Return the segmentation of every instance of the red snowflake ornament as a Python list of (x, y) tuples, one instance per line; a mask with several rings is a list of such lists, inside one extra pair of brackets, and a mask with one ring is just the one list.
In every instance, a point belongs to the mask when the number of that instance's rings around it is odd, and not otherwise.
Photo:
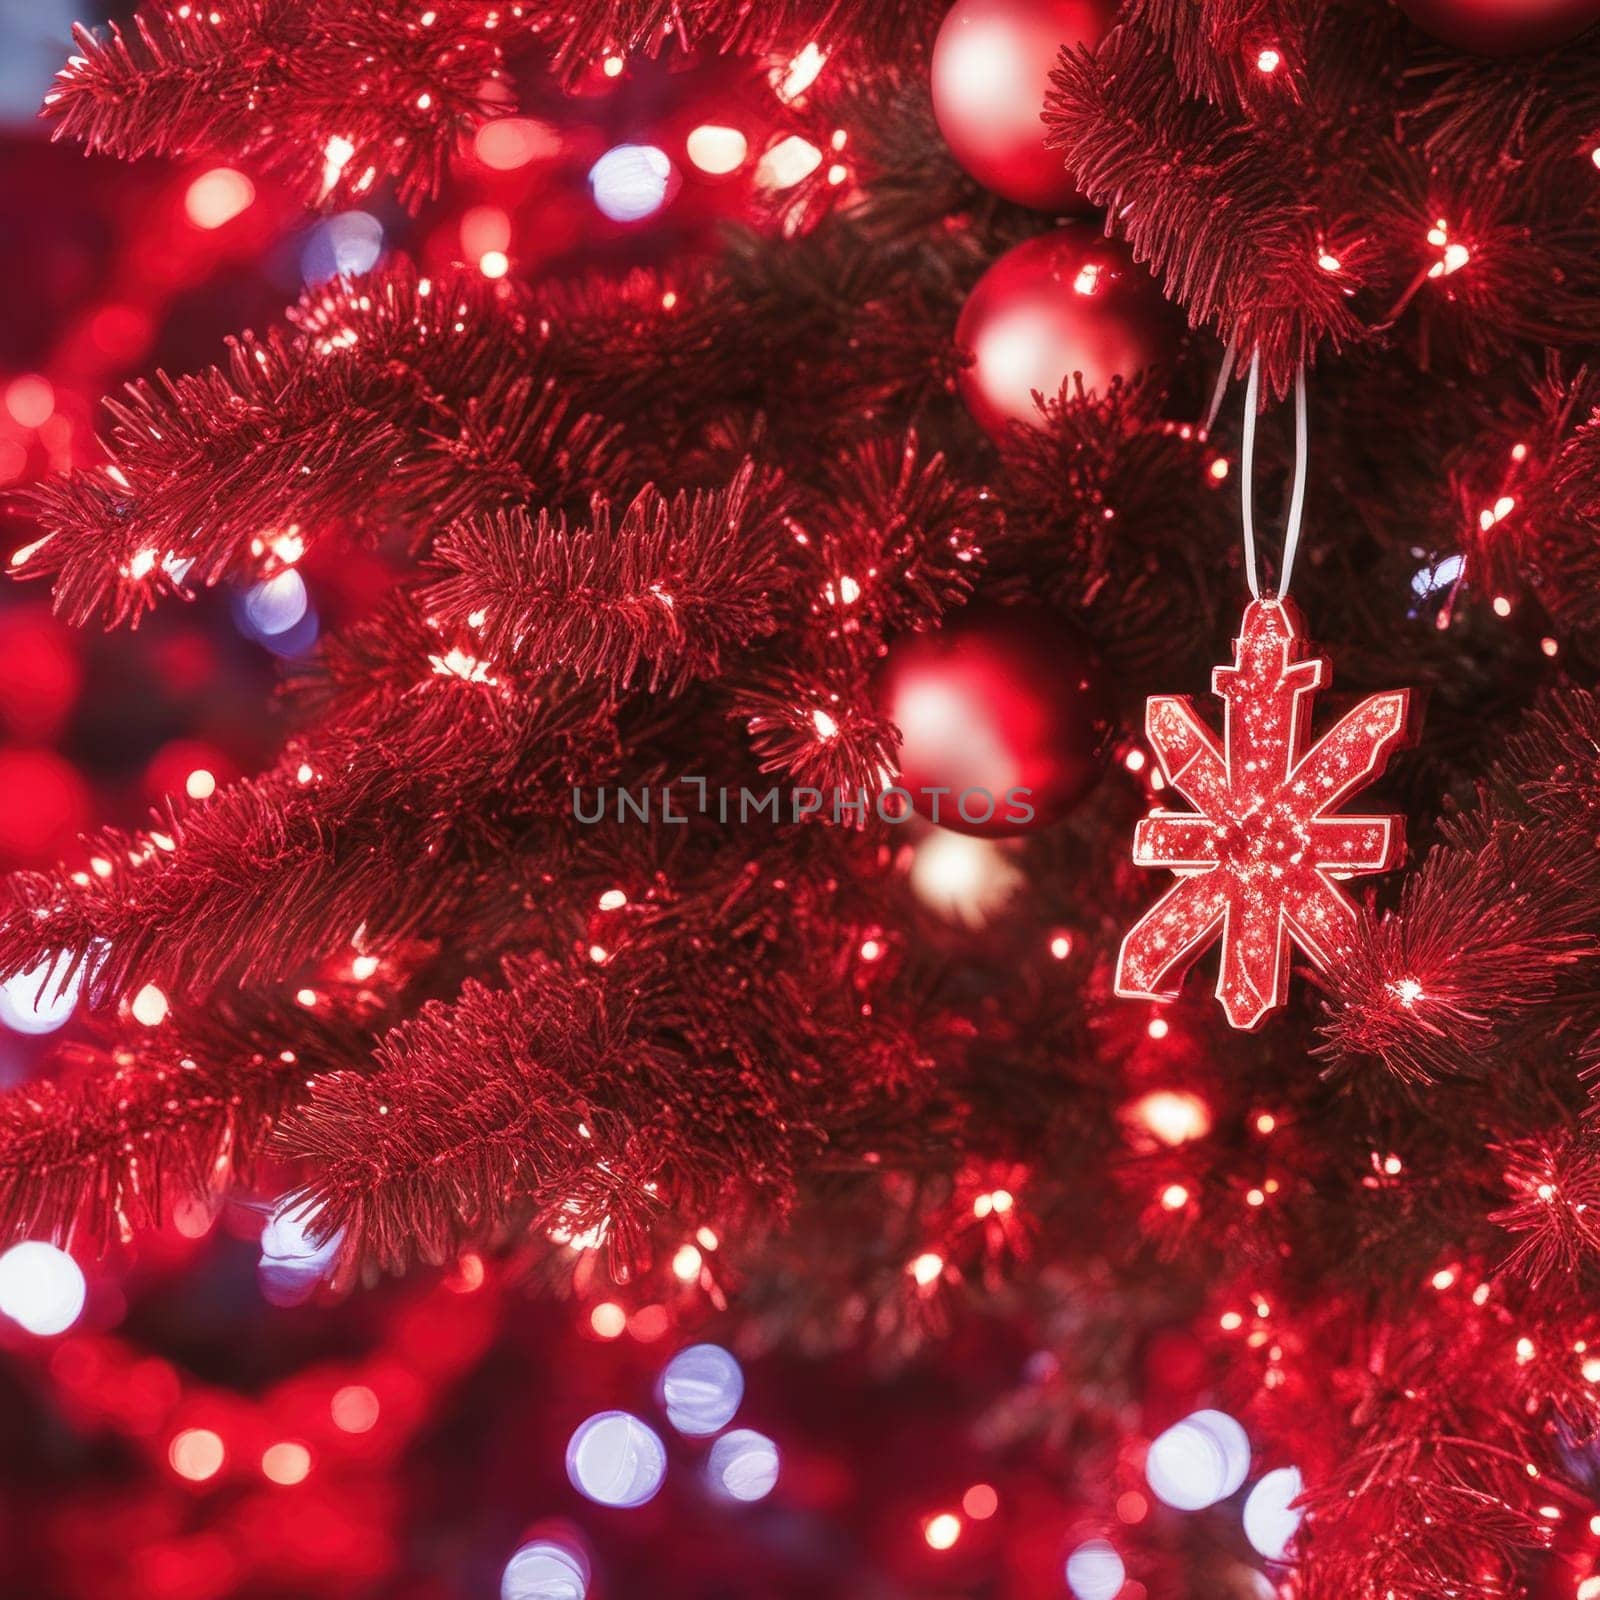
[(1307, 750), (1313, 695), (1330, 681), (1326, 658), (1301, 659), (1307, 650), (1289, 603), (1265, 596), (1246, 608), (1232, 666), (1213, 669), (1213, 691), (1225, 704), (1222, 746), (1186, 696), (1150, 696), (1145, 730), (1169, 782), (1196, 807), (1196, 813), (1156, 810), (1136, 824), (1133, 859), (1139, 866), (1170, 868), (1179, 879), (1127, 934), (1119, 954), (1114, 991), (1126, 998), (1172, 999), (1190, 965), (1220, 935), (1223, 947), (1216, 993), (1232, 1026), (1252, 1030), (1287, 999), (1291, 939), (1323, 970), (1346, 953), (1361, 912), (1337, 880), (1392, 869), (1403, 852), (1403, 817), (1332, 815), (1336, 808), (1379, 774), (1406, 731), (1409, 690), (1375, 694), (1358, 705)]

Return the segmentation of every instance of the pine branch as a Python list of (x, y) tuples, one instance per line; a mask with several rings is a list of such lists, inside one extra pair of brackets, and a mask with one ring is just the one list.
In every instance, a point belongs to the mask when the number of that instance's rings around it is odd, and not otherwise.
[(692, 678), (716, 675), (724, 653), (771, 631), (785, 509), (777, 481), (746, 462), (725, 490), (667, 497), (650, 485), (639, 493), (614, 525), (610, 504), (596, 498), (587, 527), (569, 528), (564, 517), (541, 512), (536, 520), (521, 508), (458, 525), (436, 548), (435, 564), (451, 574), (424, 590), (423, 602), (449, 624), (474, 629), (487, 658), (541, 671), (563, 666), (581, 678), (601, 678), (622, 689), (647, 669), (648, 689), (676, 692)]
[(1113, 30), (1096, 54), (1063, 52), (1053, 74), (1044, 120), (1083, 193), (1109, 211), (1112, 226), (1127, 239), (1136, 260), (1147, 262), (1195, 326), (1210, 324), (1244, 351), (1259, 350), (1268, 391), (1284, 392), (1297, 368), (1310, 363), (1323, 343), (1335, 349), (1360, 331), (1346, 299), (1351, 277), (1322, 268), (1316, 204), (1295, 186), (1296, 170), (1314, 168), (1314, 161), (1289, 147), (1293, 125), (1277, 126), (1274, 138), (1259, 137), (1249, 122), (1218, 107), (1188, 98), (1172, 69), (1140, 32), (1125, 26)]
[(527, 336), (526, 306), (511, 294), (498, 294), (476, 273), (423, 279), (404, 261), (308, 294), (295, 315), (295, 332), (231, 342), (228, 364), (194, 376), (130, 385), (127, 400), (109, 404), (113, 420), (107, 469), (47, 482), (31, 499), (46, 532), (13, 558), (13, 571), (28, 577), (54, 575), (57, 607), (77, 623), (100, 611), (111, 623), (137, 619), (159, 596), (191, 580), (208, 586), (230, 576), (267, 576), (317, 542), (332, 539), (374, 540), (401, 526), (424, 544), (441, 521), (467, 511), (534, 497), (558, 502), (593, 490), (605, 465), (616, 466), (614, 430), (560, 398)]
[[(645, 1252), (650, 1218), (664, 1209), (685, 1220), (729, 1222), (760, 1196), (780, 1213), (792, 1193), (794, 1160), (817, 1136), (805, 1123), (799, 1095), (817, 1073), (806, 1046), (812, 1031), (802, 1008), (789, 1012), (794, 1032), (781, 1043), (756, 1020), (773, 1014), (733, 969), (680, 941), (664, 949), (659, 931), (640, 948), (620, 947), (585, 969), (538, 961), (509, 963), (504, 990), (468, 983), (453, 1006), (429, 1005), (384, 1042), (373, 1078), (337, 1074), (316, 1082), (310, 1102), (286, 1120), (279, 1140), (286, 1154), (310, 1161), (313, 1171), (299, 1197), (314, 1210), (319, 1236), (343, 1230), (351, 1259), (396, 1270), (414, 1256), (443, 1261), (468, 1240), (494, 1240), (511, 1226), (561, 1242), (607, 1243), (613, 1271), (625, 1277)], [(798, 1006), (787, 978), (773, 974), (769, 984)]]
[(458, 137), (489, 113), (482, 86), (501, 77), (494, 34), (466, 21), (464, 7), (399, 0), (243, 0), (220, 8), (164, 2), (140, 6), (129, 32), (113, 23), (105, 39), (80, 26), (73, 31), (79, 52), (60, 73), (42, 108), (60, 136), (126, 159), (149, 155), (217, 155), (278, 174), (310, 202), (347, 202), (392, 179), (404, 204), (414, 208), (437, 190)]
[(365, 1058), (368, 1024), (353, 1008), (333, 1006), (325, 993), (314, 1013), (285, 1001), (247, 998), (171, 1015), (155, 1029), (138, 1029), (140, 1037), (116, 1048), (67, 1047), (58, 1079), (25, 1085), (0, 1096), (0, 1238), (47, 1238), (96, 1250), (169, 1220), (173, 1206), (186, 1200), (209, 1201), (249, 1178), (269, 1132), (286, 1108), (306, 1096), (308, 1077)]
[(745, 0), (593, 0), (588, 5), (523, 5), (521, 25), (553, 51), (556, 69), (573, 74), (608, 54), (658, 53), (669, 41), (686, 49), (749, 54), (786, 53), (791, 57), (810, 44), (826, 55), (841, 53), (860, 59), (897, 60), (925, 45), (943, 7), (928, 0), (780, 0), (757, 6)]
[(241, 782), (140, 836), (108, 834), (94, 842), (96, 867), (87, 873), (17, 873), (7, 881), (0, 927), (0, 971), (19, 972), (67, 951), (75, 971), (94, 965), (96, 995), (108, 1000), (152, 981), (172, 995), (202, 994), (222, 982), (272, 982), (344, 947), (359, 928), (375, 946), (448, 932), (452, 916), (492, 866), (510, 880), (521, 857), (551, 849), (573, 783), (605, 776), (614, 736), (606, 707), (583, 694), (525, 687), (513, 695), (473, 657), (401, 603), (326, 650), (300, 694), (325, 720), (320, 738), (290, 748), (280, 766), (262, 778)]
[(1322, 1053), (1344, 1058), (1375, 1054), (1403, 1080), (1424, 1083), (1449, 1075), (1479, 1076), (1497, 1070), (1518, 1042), (1534, 1036), (1549, 1042), (1560, 1023), (1562, 996), (1600, 954), (1600, 862), (1594, 850), (1592, 812), (1598, 802), (1591, 750), (1600, 734), (1600, 702), (1581, 690), (1554, 695), (1532, 718), (1489, 784), (1477, 812), (1457, 821), (1406, 884), (1398, 911), (1365, 925), (1351, 957), (1328, 981), (1334, 1000)]

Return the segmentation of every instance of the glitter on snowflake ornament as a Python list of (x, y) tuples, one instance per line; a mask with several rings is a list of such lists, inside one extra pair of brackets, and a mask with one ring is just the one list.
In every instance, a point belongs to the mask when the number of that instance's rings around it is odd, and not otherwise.
[(1173, 999), (1189, 966), (1220, 935), (1222, 950), (1217, 995), (1232, 1026), (1252, 1030), (1287, 999), (1291, 939), (1323, 970), (1345, 954), (1362, 913), (1337, 880), (1391, 869), (1403, 854), (1403, 817), (1332, 815), (1340, 804), (1375, 778), (1405, 734), (1410, 697), (1406, 689), (1367, 697), (1307, 750), (1313, 694), (1330, 680), (1327, 659), (1310, 657), (1290, 603), (1266, 595), (1247, 606), (1232, 664), (1213, 671), (1213, 691), (1225, 704), (1224, 740), (1220, 745), (1187, 696), (1151, 696), (1147, 702), (1146, 733), (1169, 782), (1197, 808), (1195, 812), (1154, 811), (1135, 826), (1135, 864), (1172, 869), (1179, 879), (1127, 934), (1119, 954), (1114, 991), (1123, 998)]

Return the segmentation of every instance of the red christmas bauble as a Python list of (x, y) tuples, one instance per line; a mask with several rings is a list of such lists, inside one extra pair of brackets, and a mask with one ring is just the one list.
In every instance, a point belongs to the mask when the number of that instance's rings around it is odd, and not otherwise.
[(977, 283), (963, 306), (955, 331), (956, 344), (969, 361), (960, 378), (961, 393), (976, 422), (993, 438), (1001, 438), (1012, 421), (1038, 422), (1034, 391), (1052, 399), (1072, 373), (1081, 374), (1085, 387), (1104, 392), (1114, 376), (1128, 377), (1157, 361), (1167, 346), (1168, 310), (1153, 279), (1118, 246), (1087, 224), (1072, 224), (1022, 243), (998, 259)]
[(934, 109), (941, 133), (961, 166), (987, 188), (1011, 200), (1044, 210), (1085, 209), (1060, 154), (1045, 147), (1046, 130), (1041, 119), (1051, 71), (1062, 45), (1095, 47), (1108, 29), (1116, 10), (1116, 0), (957, 0), (941, 26), (932, 58), (931, 80)]
[(1600, 0), (1399, 0), (1401, 9), (1421, 27), (1440, 40), (1467, 51), (1494, 56), (1530, 53), (1549, 49), (1600, 23)]
[(998, 837), (1035, 831), (1064, 817), (1100, 777), (1115, 728), (1106, 669), (1091, 645), (1070, 623), (1037, 607), (973, 605), (951, 615), (939, 631), (907, 635), (890, 647), (880, 680), (880, 703), (901, 734), (898, 783), (919, 813), (947, 828), (969, 834)]

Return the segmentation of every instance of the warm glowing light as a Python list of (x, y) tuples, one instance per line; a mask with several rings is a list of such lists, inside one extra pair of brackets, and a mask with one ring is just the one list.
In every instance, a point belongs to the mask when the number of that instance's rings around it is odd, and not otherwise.
[(130, 1010), (135, 1020), (147, 1027), (158, 1027), (166, 1018), (169, 1008), (167, 997), (161, 989), (153, 984), (147, 984), (138, 991), (131, 1003)]
[(1049, 941), (1050, 954), (1057, 960), (1065, 960), (1070, 956), (1073, 946), (1071, 936), (1065, 933), (1055, 933)]
[(197, 768), (189, 773), (185, 781), (185, 791), (189, 798), (199, 801), (210, 798), (215, 792), (217, 786), (214, 774), (204, 768)]
[(1135, 1101), (1129, 1109), (1132, 1117), (1164, 1145), (1175, 1146), (1205, 1136), (1211, 1129), (1211, 1117), (1208, 1105), (1202, 1098), (1192, 1092), (1163, 1089), (1149, 1092)]
[(659, 1305), (647, 1305), (634, 1312), (628, 1319), (628, 1333), (640, 1343), (652, 1343), (664, 1336), (670, 1330), (671, 1320), (665, 1308)]
[(1431, 1282), (1434, 1289), (1441, 1292), (1453, 1286), (1457, 1280), (1456, 1271), (1452, 1268), (1441, 1268), (1432, 1275)]
[(380, 1406), (376, 1393), (369, 1387), (362, 1385), (348, 1385), (337, 1390), (330, 1401), (330, 1413), (335, 1426), (345, 1433), (358, 1434), (369, 1432), (378, 1422)]
[(676, 1277), (682, 1282), (693, 1282), (699, 1277), (703, 1259), (700, 1251), (695, 1245), (686, 1243), (677, 1250), (672, 1261), (672, 1269)]
[(919, 1287), (927, 1288), (937, 1282), (943, 1274), (945, 1264), (942, 1257), (934, 1252), (926, 1252), (917, 1256), (909, 1265), (907, 1269)]
[(326, 198), (338, 183), (355, 152), (354, 144), (348, 139), (336, 134), (328, 140), (324, 148), (324, 162), (322, 178), (322, 197)]
[(1256, 63), (1258, 70), (1265, 74), (1270, 74), (1276, 71), (1281, 64), (1281, 54), (1275, 49), (1267, 48), (1260, 51), (1257, 57)]
[(485, 252), (504, 252), (510, 245), (512, 233), (511, 220), (507, 212), (499, 206), (480, 205), (468, 208), (460, 218), (459, 233), (463, 254), (470, 258), (480, 258)]
[(1103, 269), (1098, 263), (1088, 263), (1081, 267), (1075, 277), (1072, 286), (1075, 293), (1084, 296), (1094, 296), (1099, 290)]
[(479, 259), (479, 269), (483, 276), (490, 279), (499, 279), (505, 277), (509, 270), (510, 261), (504, 251), (492, 250), (484, 253)]
[(1500, 594), (1492, 599), (1492, 608), (1496, 615), (1502, 618), (1508, 617), (1512, 610), (1512, 604), (1509, 598)]
[(1532, 1340), (1526, 1336), (1522, 1336), (1517, 1339), (1515, 1347), (1516, 1358), (1519, 1365), (1525, 1365), (1531, 1362), (1536, 1356), (1536, 1348)]
[(1225, 1331), (1236, 1331), (1242, 1326), (1243, 1318), (1239, 1312), (1231, 1311), (1222, 1314), (1219, 1319), (1219, 1326)]
[(620, 56), (614, 54), (606, 57), (602, 64), (602, 71), (606, 77), (615, 79), (621, 75), (625, 67), (625, 60)]
[(1419, 981), (1413, 978), (1405, 978), (1396, 981), (1390, 985), (1391, 991), (1403, 1006), (1410, 1008), (1424, 995), (1423, 987)]
[(1542, 653), (1547, 657), (1553, 657), (1558, 654), (1559, 646), (1558, 641), (1552, 637), (1546, 636), (1541, 639), (1540, 645)]
[(482, 125), (474, 136), (474, 152), (480, 162), (495, 171), (511, 171), (529, 164), (540, 157), (554, 155), (560, 148), (559, 134), (546, 125), (529, 119), (512, 117), (493, 120)]
[(373, 976), (377, 971), (381, 963), (379, 957), (372, 955), (362, 955), (354, 958), (351, 963), (351, 973), (353, 978), (359, 982), (365, 981)]
[(610, 1340), (620, 1337), (627, 1327), (627, 1314), (618, 1303), (608, 1301), (597, 1304), (591, 1311), (589, 1320), (592, 1331), (600, 1338)]
[(994, 1515), (998, 1507), (998, 1494), (992, 1486), (986, 1483), (977, 1483), (968, 1488), (962, 1499), (962, 1509), (969, 1518), (976, 1521), (986, 1520)]
[(874, 938), (866, 938), (859, 948), (859, 953), (862, 960), (871, 963), (880, 960), (885, 953), (886, 947), (880, 939)]
[(1260, 1112), (1255, 1119), (1255, 1126), (1257, 1131), (1264, 1135), (1270, 1134), (1275, 1130), (1277, 1123), (1275, 1116), (1269, 1112)]
[(222, 1438), (212, 1430), (201, 1428), (191, 1428), (179, 1432), (170, 1442), (168, 1453), (169, 1464), (179, 1476), (191, 1481), (200, 1482), (211, 1478), (220, 1470), (225, 1459), (225, 1450)]
[(622, 889), (612, 889), (604, 892), (600, 895), (598, 902), (599, 909), (603, 911), (613, 911), (619, 909), (627, 904), (628, 897)]
[(231, 168), (222, 167), (211, 170), (192, 180), (185, 194), (184, 207), (189, 220), (198, 228), (212, 230), (220, 228), (247, 210), (255, 199), (254, 185), (246, 175)]
[(962, 1526), (960, 1518), (953, 1513), (942, 1512), (925, 1519), (923, 1529), (924, 1539), (930, 1548), (940, 1552), (954, 1547), (961, 1534)]
[(1124, 766), (1130, 773), (1137, 773), (1145, 769), (1148, 764), (1148, 758), (1145, 751), (1136, 747), (1129, 750), (1124, 757)]
[(814, 42), (810, 42), (783, 68), (774, 70), (772, 79), (777, 97), (785, 103), (793, 101), (815, 82), (828, 58)]
[(1218, 457), (1211, 462), (1209, 469), (1210, 476), (1216, 481), (1221, 482), (1227, 478), (1230, 470), (1228, 460), (1223, 457)]
[(1157, 1016), (1152, 1018), (1147, 1025), (1147, 1034), (1151, 1039), (1158, 1040), (1165, 1038), (1170, 1031), (1170, 1026), (1164, 1018)]
[(783, 190), (796, 185), (817, 169), (823, 158), (823, 152), (802, 136), (795, 134), (782, 139), (765, 152), (756, 168), (755, 180), (758, 185), (771, 190)]
[(5, 407), (12, 419), (21, 427), (33, 429), (41, 427), (54, 413), (55, 400), (53, 387), (46, 378), (35, 374), (26, 374), (13, 379), (5, 388)]
[(1327, 272), (1332, 273), (1340, 271), (1342, 267), (1341, 259), (1326, 251), (1319, 253), (1318, 264), (1321, 269)]
[(722, 176), (737, 170), (746, 160), (748, 153), (748, 139), (739, 129), (715, 124), (703, 124), (690, 131), (686, 139), (685, 148), (689, 161), (699, 170), (713, 176)]
[(910, 886), (921, 902), (950, 921), (981, 928), (1004, 907), (1025, 881), (1009, 856), (995, 841), (933, 828), (917, 843), (909, 871)]
[(261, 1458), (261, 1472), (269, 1481), (284, 1486), (292, 1486), (301, 1482), (309, 1475), (312, 1463), (311, 1453), (305, 1445), (294, 1442), (282, 1441), (269, 1446)]
[(818, 708), (812, 711), (812, 722), (818, 736), (824, 742), (831, 740), (837, 736), (839, 730), (837, 720), (825, 710)]
[(1164, 1208), (1173, 1211), (1179, 1210), (1188, 1204), (1190, 1197), (1188, 1189), (1180, 1183), (1174, 1183), (1167, 1186), (1161, 1193), (1160, 1202)]

